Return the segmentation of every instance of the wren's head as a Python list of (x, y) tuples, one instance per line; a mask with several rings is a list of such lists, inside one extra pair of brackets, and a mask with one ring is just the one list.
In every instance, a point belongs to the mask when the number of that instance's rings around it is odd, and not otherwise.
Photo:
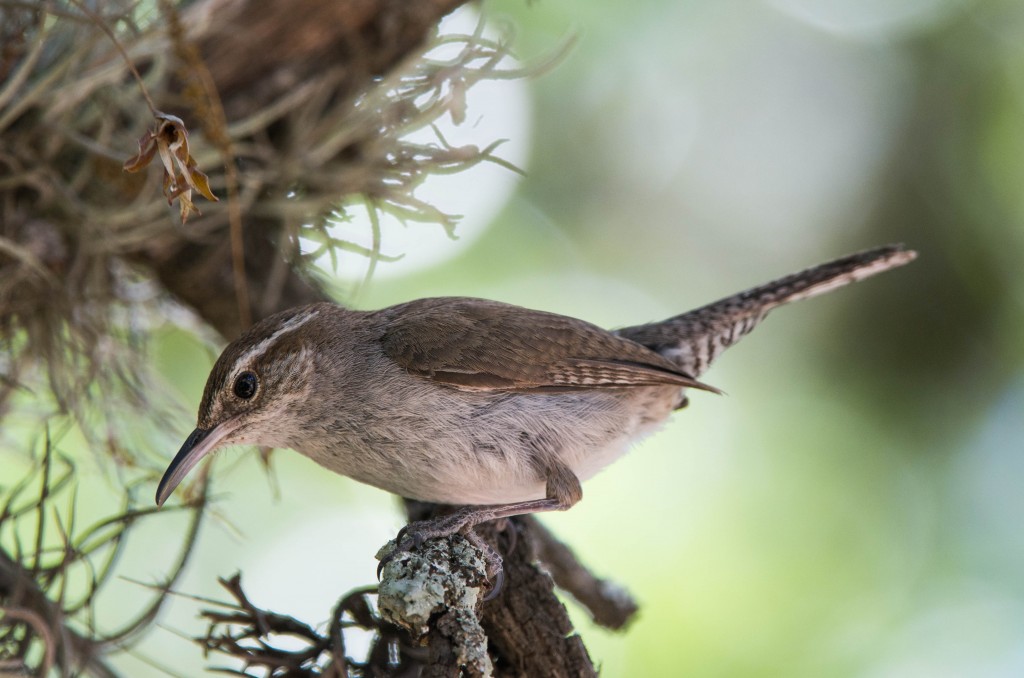
[(296, 408), (308, 397), (313, 371), (312, 355), (306, 332), (296, 331), (330, 311), (330, 304), (315, 304), (289, 310), (269, 317), (256, 324), (227, 346), (216, 362), (207, 381), (199, 410), (197, 426), (168, 467), (158, 487), (156, 501), (161, 505), (195, 465), (205, 456), (221, 446), (236, 444), (261, 444), (271, 446), (290, 446), (290, 432), (285, 428), (294, 417), (284, 415)]

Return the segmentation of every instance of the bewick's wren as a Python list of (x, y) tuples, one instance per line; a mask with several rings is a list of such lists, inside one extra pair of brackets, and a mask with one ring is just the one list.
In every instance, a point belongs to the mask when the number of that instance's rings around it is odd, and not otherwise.
[(580, 484), (623, 454), (629, 445), (655, 429), (686, 402), (686, 388), (716, 390), (696, 380), (720, 353), (757, 325), (771, 309), (788, 302), (810, 297), (912, 261), (916, 254), (896, 245), (859, 253), (794, 274), (661, 322), (607, 331), (578, 319), (467, 297), (422, 299), (371, 312), (349, 310), (326, 302), (280, 312), (257, 323), (225, 349), (210, 374), (199, 409), (198, 424), (168, 468), (155, 496), (161, 505), (194, 465), (216, 448), (234, 443), (294, 448), (328, 469), (411, 499), (467, 506), (451, 516), (410, 526), (412, 541), (455, 533), (491, 519), (525, 513), (567, 509), (582, 497)]

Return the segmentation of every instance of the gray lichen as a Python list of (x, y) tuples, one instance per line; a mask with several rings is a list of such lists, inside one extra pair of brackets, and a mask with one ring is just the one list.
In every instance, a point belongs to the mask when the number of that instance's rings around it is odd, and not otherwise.
[[(454, 536), (448, 539), (432, 539), (415, 551), (400, 553), (384, 566), (378, 593), (378, 608), (384, 619), (409, 631), (414, 637), (424, 638), (431, 632), (438, 632), (449, 641), (461, 667), (471, 676), (492, 676), (493, 668), (487, 649), (487, 638), (480, 624), (477, 607), (488, 586), (485, 562), (477, 549), (462, 537)], [(395, 542), (391, 541), (376, 554), (379, 560), (394, 551)]]

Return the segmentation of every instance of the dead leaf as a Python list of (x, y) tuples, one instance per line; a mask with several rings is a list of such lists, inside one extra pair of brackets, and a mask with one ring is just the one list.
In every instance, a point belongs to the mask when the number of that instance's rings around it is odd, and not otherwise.
[(164, 171), (163, 192), (170, 205), (176, 198), (179, 203), (182, 224), (186, 221), (190, 213), (202, 214), (192, 201), (192, 191), (196, 190), (205, 198), (214, 202), (219, 201), (210, 189), (208, 177), (200, 171), (194, 158), (190, 155), (187, 130), (183, 121), (175, 116), (159, 112), (155, 115), (158, 123), (155, 130), (147, 131), (139, 141), (139, 153), (125, 162), (123, 167), (126, 172), (136, 172), (148, 166), (155, 156), (159, 155)]

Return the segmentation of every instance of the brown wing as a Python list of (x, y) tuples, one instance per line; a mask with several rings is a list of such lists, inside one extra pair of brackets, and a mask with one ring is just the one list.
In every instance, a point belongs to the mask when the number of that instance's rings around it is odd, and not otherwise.
[(644, 346), (577, 319), (496, 302), (469, 298), (449, 297), (418, 300), (379, 311), (386, 319), (380, 340), (386, 354), (409, 372), (464, 389), (521, 391), (659, 385), (674, 385), (716, 391), (680, 371), (672, 362)]

